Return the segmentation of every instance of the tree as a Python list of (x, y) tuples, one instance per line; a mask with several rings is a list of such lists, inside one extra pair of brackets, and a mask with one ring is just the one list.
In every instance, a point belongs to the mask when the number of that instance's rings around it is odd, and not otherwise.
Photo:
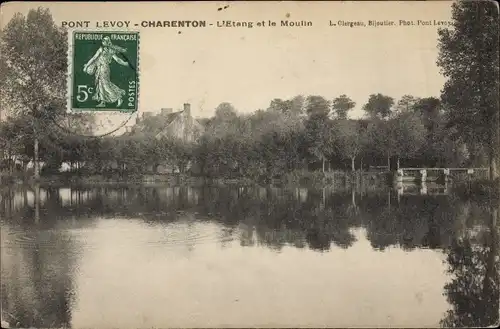
[(448, 110), (449, 127), (456, 127), (455, 138), (464, 141), (470, 146), (477, 146), (484, 147), (488, 153), (491, 179), (496, 179), (499, 175), (498, 165), (499, 131), (499, 42), (498, 8), (493, 2), (461, 1), (452, 5), (452, 16), (453, 26), (449, 29), (440, 29), (438, 42), (439, 54), (437, 63), (447, 80), (442, 91), (441, 99)]
[(415, 105), (419, 100), (419, 98), (409, 95), (404, 95), (398, 102), (395, 109), (397, 113), (408, 112), (413, 110)]
[(322, 162), (322, 171), (325, 172), (325, 161), (329, 156), (333, 154), (334, 148), (334, 142), (333, 129), (331, 121), (328, 117), (328, 113), (322, 112), (310, 115), (305, 124), (305, 142), (310, 153)]
[(301, 95), (299, 95), (294, 97), (290, 100), (291, 102), (291, 114), (297, 116), (301, 115), (303, 113), (304, 109), (305, 100), (303, 96)]
[(371, 142), (374, 148), (379, 155), (387, 158), (387, 162), (388, 170), (390, 170), (390, 158), (396, 154), (396, 149), (394, 144), (394, 140), (389, 122), (378, 118), (374, 118), (374, 119), (370, 121), (367, 127), (367, 137)]
[(219, 104), (215, 110), (215, 119), (219, 121), (228, 121), (237, 117), (237, 114), (235, 109), (233, 105), (232, 104), (227, 102), (222, 102), (224, 103)]
[(383, 119), (389, 117), (391, 113), (391, 109), (394, 104), (394, 100), (392, 97), (383, 95), (379, 93), (377, 94), (372, 94), (370, 95), (367, 103), (363, 106), (363, 110), (371, 117), (378, 117)]
[(388, 120), (384, 120), (376, 119), (371, 121), (368, 126), (367, 137), (381, 155), (387, 156), (387, 165), (390, 170), (390, 159), (397, 156), (397, 166), (399, 170), (400, 157), (410, 158), (416, 155), (425, 140), (425, 129), (419, 116), (410, 112), (403, 112)]
[(417, 154), (425, 140), (426, 134), (425, 128), (420, 117), (414, 113), (410, 112), (401, 112), (394, 118), (390, 120), (389, 124), (391, 135), (388, 137), (393, 140), (390, 144), (394, 147), (393, 153), (397, 156), (397, 169), (399, 169), (400, 161), (400, 157), (411, 158)]
[(27, 121), (22, 118), (11, 119), (4, 122), (0, 122), (0, 148), (2, 151), (2, 156), (0, 160), (2, 160), (1, 167), (5, 167), (11, 174), (14, 170), (14, 164), (18, 156), (22, 154), (24, 150), (24, 137), (30, 132), (26, 132), (26, 122)]
[(35, 174), (38, 178), (39, 167), (38, 162), (38, 142), (44, 132), (42, 128), (57, 116), (61, 114), (65, 103), (65, 96), (67, 65), (67, 33), (56, 26), (48, 9), (37, 8), (39, 9), (29, 11), (26, 17), (20, 14), (16, 14), (7, 25), (2, 33), (0, 45), (3, 78), (0, 80), (3, 100), (14, 112), (31, 117), (31, 122), (34, 132), (34, 152)]
[(206, 132), (213, 137), (221, 137), (226, 135), (235, 133), (235, 122), (238, 118), (238, 115), (233, 105), (227, 102), (222, 102), (224, 103), (219, 104), (215, 110), (215, 116), (210, 122), (207, 128)]
[(420, 115), (427, 130), (429, 134), (435, 133), (437, 128), (439, 124), (442, 119), (441, 114), (441, 108), (442, 110), (441, 102), (438, 98), (432, 97), (417, 99), (412, 108), (416, 114)]
[(288, 113), (291, 111), (292, 107), (292, 101), (288, 100), (285, 101), (281, 99), (277, 98), (272, 100), (268, 109), (268, 110), (283, 113)]
[(332, 103), (332, 111), (336, 118), (341, 119), (347, 119), (348, 113), (351, 109), (352, 110), (355, 106), (357, 104), (344, 94), (334, 99)]
[(172, 140), (173, 150), (173, 154), (175, 158), (176, 164), (178, 168), (180, 173), (185, 173), (192, 158), (193, 150), (193, 145), (178, 139)]
[(446, 127), (447, 124), (442, 105), (440, 99), (434, 97), (420, 98), (413, 106), (413, 112), (420, 117), (426, 130), (426, 145), (421, 151), (421, 158), (425, 160), (427, 166), (460, 166), (456, 158), (459, 154), (458, 150), (462, 144), (455, 142), (451, 139), (450, 129)]
[(324, 97), (315, 95), (312, 95), (307, 97), (305, 106), (306, 112), (309, 116), (318, 115), (328, 115), (330, 111), (330, 104)]
[(334, 128), (336, 140), (337, 146), (338, 144), (339, 153), (351, 160), (351, 169), (354, 173), (355, 169), (355, 160), (362, 150), (363, 144), (365, 141), (365, 131), (361, 129), (361, 127), (358, 121), (350, 120), (334, 120)]

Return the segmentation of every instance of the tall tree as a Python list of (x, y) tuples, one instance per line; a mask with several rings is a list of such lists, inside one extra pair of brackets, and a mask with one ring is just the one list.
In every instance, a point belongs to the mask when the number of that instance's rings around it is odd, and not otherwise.
[(424, 126), (426, 130), (426, 145), (421, 151), (421, 158), (425, 160), (425, 165), (430, 166), (461, 166), (454, 159), (458, 152), (456, 151), (462, 144), (453, 141), (450, 137), (450, 129), (446, 129), (446, 118), (443, 114), (443, 108), (440, 99), (434, 97), (420, 98), (413, 106), (413, 112), (421, 117)]
[(388, 170), (390, 170), (390, 161), (391, 157), (397, 154), (397, 150), (390, 125), (390, 122), (376, 118), (368, 122), (367, 129), (367, 134), (368, 138), (372, 143), (378, 154), (383, 157), (386, 157)]
[(207, 132), (213, 137), (220, 137), (229, 134), (233, 133), (235, 128), (234, 123), (238, 119), (238, 115), (233, 105), (227, 102), (222, 102), (224, 103), (219, 104), (215, 110), (215, 116), (211, 121), (208, 127)]
[(363, 110), (371, 117), (378, 117), (384, 119), (389, 117), (391, 113), (392, 106), (394, 105), (394, 100), (392, 97), (388, 96), (379, 93), (377, 94), (372, 94), (370, 95), (367, 103), (363, 106)]
[(44, 131), (43, 127), (57, 115), (64, 112), (67, 65), (67, 41), (66, 32), (56, 26), (48, 9), (37, 8), (39, 9), (29, 11), (26, 17), (21, 14), (16, 14), (2, 32), (0, 46), (3, 76), (1, 83), (3, 101), (8, 104), (9, 108), (20, 114), (31, 117), (31, 122), (34, 133), (34, 152), (35, 172), (36, 178), (39, 172), (38, 159), (38, 142)]
[(305, 141), (309, 153), (322, 162), (322, 170), (324, 173), (326, 160), (333, 152), (334, 145), (333, 142), (333, 132), (331, 122), (328, 116), (330, 112), (330, 102), (321, 96), (315, 95), (311, 95), (306, 98), (305, 105), (305, 111), (308, 116), (305, 122)]
[(404, 112), (408, 112), (413, 110), (415, 105), (419, 100), (419, 98), (411, 95), (403, 95), (401, 99), (397, 102), (395, 111), (399, 113)]
[(485, 147), (488, 153), (491, 179), (496, 179), (499, 175), (498, 165), (499, 133), (499, 40), (498, 9), (494, 2), (472, 1), (462, 1), (452, 4), (452, 16), (453, 26), (449, 29), (440, 29), (438, 42), (439, 52), (437, 63), (447, 80), (442, 91), (442, 99), (448, 109), (449, 125), (456, 128), (456, 137), (464, 141), (471, 147), (478, 146)]
[(291, 112), (292, 114), (297, 116), (303, 114), (304, 109), (305, 99), (302, 95), (300, 95), (293, 97), (291, 100)]
[(238, 116), (234, 107), (231, 103), (226, 102), (222, 102), (224, 103), (219, 104), (215, 110), (215, 119), (221, 121), (230, 120)]
[(351, 169), (354, 173), (355, 169), (355, 160), (361, 152), (365, 138), (366, 133), (358, 121), (341, 119), (342, 120), (334, 120), (335, 141), (338, 146), (339, 152), (345, 157), (351, 160)]
[(322, 171), (325, 172), (325, 162), (332, 154), (334, 150), (334, 140), (332, 122), (328, 117), (328, 113), (322, 112), (318, 114), (311, 114), (305, 123), (305, 142), (310, 153), (315, 157), (322, 162)]
[(389, 121), (389, 130), (390, 134), (389, 137), (392, 141), (390, 144), (394, 146), (394, 152), (397, 157), (397, 169), (399, 169), (401, 158), (411, 158), (415, 156), (420, 149), (425, 140), (426, 134), (425, 128), (419, 115), (411, 112), (401, 112)]
[(268, 109), (268, 110), (273, 111), (284, 113), (288, 113), (291, 111), (292, 103), (289, 99), (285, 101), (281, 99), (277, 98), (272, 100)]
[(0, 159), (3, 162), (1, 167), (5, 167), (11, 173), (13, 172), (16, 159), (24, 153), (24, 149), (26, 136), (29, 136), (29, 126), (27, 127), (28, 120), (24, 117), (20, 117), (18, 118), (14, 118), (0, 123), (0, 149), (2, 153), (2, 157)]
[(400, 158), (410, 158), (414, 157), (421, 147), (425, 139), (425, 128), (420, 118), (417, 114), (409, 112), (403, 112), (388, 120), (373, 119), (368, 126), (367, 135), (372, 144), (379, 154), (387, 157), (387, 165), (390, 169), (390, 160), (393, 156), (397, 158), (397, 166), (399, 170)]
[(332, 105), (332, 111), (336, 118), (341, 119), (347, 119), (348, 113), (351, 110), (355, 107), (356, 103), (350, 99), (347, 95), (343, 94), (333, 100)]
[(418, 99), (413, 105), (413, 111), (419, 115), (420, 115), (427, 130), (429, 134), (435, 132), (440, 121), (442, 120), (441, 115), (441, 108), (442, 110), (441, 102), (438, 98), (432, 97)]
[(324, 98), (325, 97), (314, 95), (312, 95), (307, 97), (305, 106), (306, 112), (309, 116), (320, 115), (328, 115), (330, 111), (330, 105), (329, 101)]

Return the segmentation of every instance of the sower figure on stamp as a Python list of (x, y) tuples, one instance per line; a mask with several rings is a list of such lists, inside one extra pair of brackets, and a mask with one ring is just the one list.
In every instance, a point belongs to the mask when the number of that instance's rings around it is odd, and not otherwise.
[(113, 59), (119, 64), (125, 66), (131, 66), (128, 62), (123, 60), (117, 56), (117, 53), (122, 53), (126, 52), (126, 49), (112, 44), (109, 37), (103, 37), (102, 46), (98, 49), (94, 56), (85, 64), (83, 70), (90, 75), (95, 74), (95, 92), (92, 99), (100, 102), (96, 107), (102, 107), (106, 106), (106, 103), (115, 103), (116, 101), (118, 108), (122, 103), (122, 99), (127, 92), (110, 81), (110, 65)]

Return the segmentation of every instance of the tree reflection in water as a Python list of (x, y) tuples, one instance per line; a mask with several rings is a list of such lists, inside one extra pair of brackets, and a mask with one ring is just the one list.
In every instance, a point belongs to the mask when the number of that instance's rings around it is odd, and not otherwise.
[[(39, 225), (51, 234), (49, 247), (42, 245), (35, 248), (21, 248), (24, 253), (13, 258), (9, 266), (2, 259), (2, 280), (2, 292), (2, 308), (15, 311), (13, 315), (22, 326), (44, 327), (49, 326), (68, 327), (70, 323), (71, 285), (71, 272), (77, 265), (71, 256), (77, 248), (69, 235), (63, 230), (54, 229), (59, 222), (99, 217), (128, 217), (139, 218), (151, 224), (179, 220), (180, 215), (188, 213), (197, 220), (214, 222), (221, 225), (220, 239), (223, 246), (236, 237), (242, 246), (263, 246), (279, 251), (285, 246), (327, 252), (332, 246), (347, 249), (357, 242), (353, 229), (364, 228), (368, 240), (374, 249), (382, 251), (390, 247), (397, 247), (409, 251), (418, 248), (434, 249), (446, 253), (448, 270), (452, 280), (443, 288), (451, 307), (440, 324), (447, 327), (490, 325), (498, 321), (499, 301), (497, 208), (491, 209), (483, 204), (450, 196), (398, 196), (388, 191), (378, 191), (358, 193), (351, 191), (334, 191), (330, 189), (230, 188), (148, 187), (100, 188), (85, 189), (43, 189), (45, 196), (39, 206)], [(36, 209), (24, 191), (9, 191), (2, 195), (0, 214), (13, 227), (20, 227), (19, 232), (28, 232)], [(40, 244), (43, 238), (27, 234), (23, 238)], [(32, 273), (22, 273), (22, 267), (33, 269)], [(37, 296), (29, 302), (26, 296)], [(6, 234), (2, 225), (2, 238)]]
[(448, 273), (452, 275), (452, 280), (444, 288), (449, 303), (452, 307), (441, 322), (442, 327), (482, 327), (491, 326), (499, 322), (500, 305), (499, 278), (498, 229), (498, 206), (491, 207), (488, 226), (484, 225), (473, 231), (466, 231), (464, 236), (455, 238), (447, 253)]
[[(71, 311), (74, 300), (73, 274), (76, 264), (76, 247), (70, 236), (63, 231), (42, 231), (38, 234), (27, 232), (17, 232), (8, 236), (2, 232), (2, 277), (1, 288), (2, 316), (13, 326), (25, 328), (67, 328), (71, 327)], [(22, 244), (21, 248), (9, 248), (13, 243)]]

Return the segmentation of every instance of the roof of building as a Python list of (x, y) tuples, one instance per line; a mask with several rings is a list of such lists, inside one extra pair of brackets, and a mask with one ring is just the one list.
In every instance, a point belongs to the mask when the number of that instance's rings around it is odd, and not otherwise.
[[(179, 111), (177, 112), (169, 113), (167, 114), (159, 113), (156, 115), (151, 115), (140, 118), (142, 119), (132, 127), (132, 131), (128, 133), (128, 135), (143, 136), (158, 136), (177, 118), (185, 111)], [(194, 122), (201, 126), (198, 120), (194, 119)]]

